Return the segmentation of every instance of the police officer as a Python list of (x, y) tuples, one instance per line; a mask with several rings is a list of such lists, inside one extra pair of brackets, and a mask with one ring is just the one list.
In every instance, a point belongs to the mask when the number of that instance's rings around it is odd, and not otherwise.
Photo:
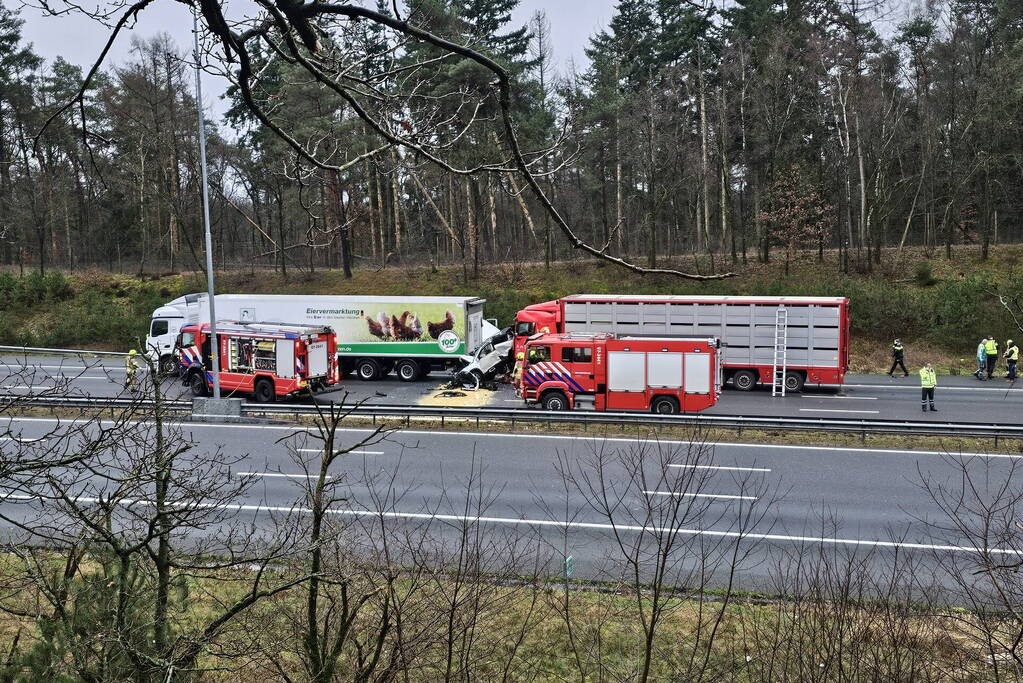
[(928, 362), (919, 372), (921, 382), (922, 396), (922, 411), (927, 412), (929, 403), (930, 411), (938, 412), (935, 406), (934, 393), (937, 382), (935, 373), (931, 363)]
[(1007, 381), (1014, 382), (1016, 379), (1016, 369), (1018, 360), (1019, 352), (1018, 346), (1011, 339), (1006, 342), (1006, 350), (1004, 356), (1006, 360), (1008, 370)]
[(986, 373), (989, 380), (992, 378), (998, 359), (998, 345), (993, 335), (989, 335), (987, 340), (985, 349), (986, 351), (987, 372)]
[(900, 340), (901, 339), (895, 339), (891, 348), (891, 353), (893, 361), (887, 376), (892, 377), (896, 367), (901, 367), (905, 377), (909, 377), (909, 374), (904, 363), (904, 347)]

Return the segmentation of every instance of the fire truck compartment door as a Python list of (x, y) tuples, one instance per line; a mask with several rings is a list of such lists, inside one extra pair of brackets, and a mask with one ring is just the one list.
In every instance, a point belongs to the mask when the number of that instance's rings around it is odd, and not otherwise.
[(645, 361), (645, 354), (640, 352), (620, 352), (608, 352), (608, 392), (642, 392), (646, 390)]
[(328, 371), (328, 367), (327, 341), (321, 341), (308, 344), (307, 349), (308, 366), (308, 377), (314, 377), (325, 376)]
[(294, 377), (295, 371), (295, 342), (291, 339), (277, 340), (276, 345), (276, 376), (282, 378), (290, 378)]
[(654, 352), (647, 354), (647, 375), (648, 387), (657, 388), (681, 389), (683, 385), (683, 353)]
[(710, 394), (712, 381), (711, 357), (709, 353), (685, 353), (685, 382), (684, 389), (686, 393), (697, 394)]

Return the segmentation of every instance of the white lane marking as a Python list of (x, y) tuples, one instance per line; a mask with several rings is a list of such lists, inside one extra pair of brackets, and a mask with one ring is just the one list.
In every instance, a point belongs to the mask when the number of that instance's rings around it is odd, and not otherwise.
[(815, 412), (838, 413), (870, 414), (877, 414), (880, 412), (876, 410), (856, 410), (834, 409), (825, 409), (803, 408), (798, 410), (801, 412)]
[(54, 390), (58, 388), (55, 386), (35, 385), (2, 385), (0, 388), (7, 390)]
[(675, 497), (698, 498), (722, 499), (735, 500), (757, 500), (756, 496), (749, 496), (726, 494), (691, 493), (683, 492), (679, 492), (644, 490), (643, 493), (647, 495), (670, 496)]
[(879, 397), (858, 397), (848, 396), (826, 395), (814, 395), (800, 394), (801, 398), (812, 399), (846, 400), (877, 400)]
[[(871, 539), (856, 539), (759, 533), (690, 528), (679, 528), (541, 519), (491, 517), (407, 512), (329, 508), (326, 513), (340, 516), (367, 517), (382, 519), (403, 519), (460, 523), (497, 524), (554, 528), (570, 530), (591, 530), (624, 532), (667, 533), (753, 540), (892, 548), (1019, 556), (1023, 555), (1023, 550), (1008, 548), (979, 548), (975, 546), (945, 545)], [(292, 506), (275, 506), (244, 504), (196, 503), (187, 507), (195, 509), (217, 509), (241, 512), (267, 513), (284, 512), (311, 514), (311, 508)], [(0, 502), (46, 500), (42, 497), (25, 494), (0, 494)], [(124, 499), (117, 501), (118, 506), (129, 507), (134, 505), (151, 507), (155, 505), (152, 501), (139, 499)], [(98, 498), (78, 497), (75, 502), (93, 504), (100, 502)]]
[[(706, 441), (703, 445), (719, 447), (819, 451), (824, 452), (921, 455), (938, 456), (957, 455), (997, 459), (1023, 459), (1021, 454), (898, 449), (772, 444)], [(457, 436), (475, 438), (488, 438), (539, 439), (569, 441), (596, 441), (612, 443), (676, 445), (691, 445), (689, 440), (655, 440), (640, 438), (529, 434), (495, 432), (491, 433), (436, 430), (400, 430), (401, 435), (434, 436)], [(295, 425), (254, 425), (178, 422), (165, 422), (169, 425), (192, 428), (260, 429), (304, 433), (314, 433), (314, 428)], [(8, 422), (41, 422), (67, 424), (87, 423), (87, 419), (72, 419), (62, 420), (44, 417), (11, 417)], [(375, 430), (361, 428), (338, 428), (338, 433), (365, 434)], [(111, 420), (102, 420), (99, 424), (112, 425)]]
[[(989, 387), (970, 387), (950, 386), (938, 384), (938, 388), (943, 391), (981, 391), (1005, 393), (1010, 387), (997, 388)], [(919, 385), (893, 385), (859, 384), (847, 384), (838, 386), (865, 388), (892, 389), (909, 390), (919, 391)]]
[[(247, 476), (273, 478), (285, 478), (308, 479), (315, 479), (320, 476), (317, 474), (294, 474), (274, 472), (237, 472), (236, 475), (241, 476)], [(327, 475), (324, 479), (329, 480), (333, 479), (333, 476)]]
[(35, 443), (47, 440), (51, 437), (45, 436), (36, 438), (20, 437), (8, 436), (0, 437), (0, 441), (15, 441), (20, 443), (25, 444)]
[[(353, 450), (343, 454), (346, 455), (384, 455), (385, 453), (381, 451)], [(318, 454), (323, 452), (323, 449), (310, 449), (307, 448), (303, 449), (296, 449), (301, 453), (311, 453)]]
[(772, 469), (766, 468), (731, 466), (695, 465), (697, 464), (668, 464), (669, 467), (685, 469), (703, 469), (712, 470), (735, 471), (745, 471), (770, 473)]

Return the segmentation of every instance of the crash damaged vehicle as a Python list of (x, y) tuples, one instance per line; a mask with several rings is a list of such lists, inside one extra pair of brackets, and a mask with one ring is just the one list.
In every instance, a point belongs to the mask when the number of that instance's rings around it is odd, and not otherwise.
[(463, 366), (454, 373), (450, 387), (464, 387), (474, 390), (509, 373), (513, 365), (513, 352), (514, 336), (510, 327), (491, 337), (478, 348), (474, 354), (462, 356)]

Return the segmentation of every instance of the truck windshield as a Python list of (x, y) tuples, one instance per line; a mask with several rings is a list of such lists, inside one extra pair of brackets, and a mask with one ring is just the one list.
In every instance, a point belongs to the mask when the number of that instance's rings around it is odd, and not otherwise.
[(533, 334), (535, 330), (535, 324), (531, 322), (517, 322), (515, 328), (515, 336), (529, 336)]
[(546, 362), (550, 360), (550, 348), (545, 346), (539, 346), (537, 347), (531, 347), (528, 352), (528, 361), (531, 363)]
[(186, 348), (195, 345), (195, 334), (188, 332), (186, 332), (179, 335), (178, 342), (178, 346), (182, 348)]

